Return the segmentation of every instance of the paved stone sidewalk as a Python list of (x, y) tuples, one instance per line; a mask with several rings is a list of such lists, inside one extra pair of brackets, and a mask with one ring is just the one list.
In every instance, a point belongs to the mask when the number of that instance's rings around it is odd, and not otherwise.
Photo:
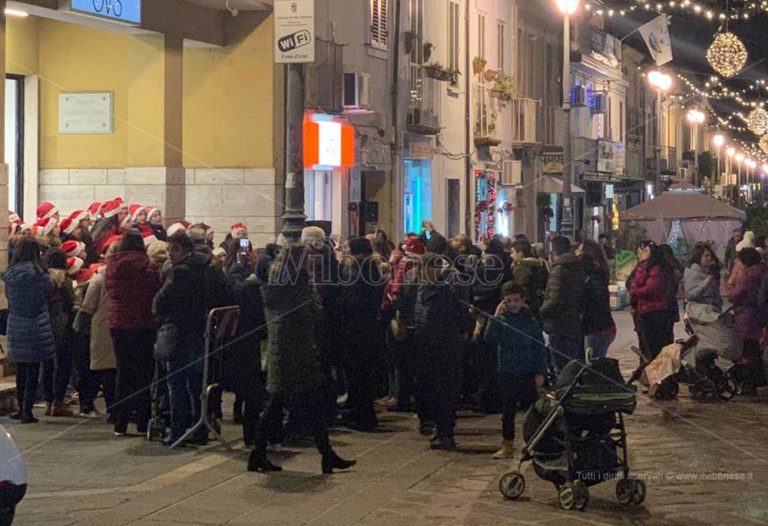
[[(679, 401), (657, 402), (641, 397), (637, 412), (627, 419), (633, 471), (647, 477), (648, 495), (644, 506), (623, 509), (615, 500), (613, 481), (591, 487), (591, 504), (585, 513), (561, 511), (553, 485), (537, 478), (528, 465), (525, 471), (527, 487), (524, 497), (514, 502), (504, 501), (497, 489), (499, 477), (516, 463), (491, 460), (490, 456), (499, 443), (500, 417), (462, 413), (457, 437), (461, 450), (451, 453), (428, 451), (426, 440), (415, 432), (416, 422), (410, 415), (385, 415), (382, 433), (339, 432), (332, 438), (342, 455), (357, 458), (360, 464), (349, 472), (327, 477), (320, 475), (319, 455), (311, 448), (289, 450), (278, 457), (286, 471), (269, 476), (245, 473), (246, 451), (227, 452), (215, 447), (202, 450), (172, 451), (138, 437), (114, 438), (104, 422), (43, 418), (39, 425), (21, 426), (3, 422), (24, 451), (30, 478), (29, 494), (18, 509), (16, 525), (174, 525), (178, 524), (287, 525), (382, 525), (615, 524), (768, 524), (768, 406), (763, 399), (736, 399), (727, 403), (704, 405), (692, 401), (684, 388)], [(617, 314), (620, 335), (610, 354), (619, 358), (627, 373), (637, 362), (628, 348), (635, 341), (626, 313)], [(235, 426), (225, 425), (224, 436), (235, 438), (240, 434)], [(744, 478), (740, 480), (716, 480), (725, 477)]]

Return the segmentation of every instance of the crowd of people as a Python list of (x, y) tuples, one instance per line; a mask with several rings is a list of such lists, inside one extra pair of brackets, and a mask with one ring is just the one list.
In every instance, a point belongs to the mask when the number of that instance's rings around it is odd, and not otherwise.
[[(157, 382), (167, 386), (169, 413), (166, 444), (178, 442), (199, 416), (206, 316), (211, 308), (230, 304), (241, 307), (237, 335), (217, 351), (216, 382), (235, 395), (234, 418), (243, 425), (243, 442), (252, 449), (247, 469), (267, 472), (281, 469), (267, 458), (267, 447), (281, 444), (289, 434), (311, 434), (321, 455), (324, 474), (355, 465), (334, 453), (327, 428), (341, 425), (363, 432), (374, 431), (381, 411), (414, 412), (431, 449), (455, 450), (456, 411), (461, 405), (502, 416), (502, 445), (494, 458), (514, 456), (515, 412), (526, 409), (544, 389), (548, 369), (558, 371), (589, 348), (594, 358), (604, 357), (617, 334), (609, 299), (610, 268), (604, 240), (573, 244), (566, 237), (555, 237), (546, 251), (520, 235), (512, 239), (495, 237), (476, 246), (463, 234), (447, 240), (426, 220), (421, 232), (409, 233), (395, 244), (380, 230), (338, 245), (320, 227), (305, 227), (300, 240), (252, 247), (245, 224), (234, 224), (219, 247), (209, 226), (180, 222), (164, 229), (160, 209), (127, 204), (118, 198), (62, 218), (53, 203), (42, 203), (33, 226), (11, 216), (10, 266), (3, 276), (9, 307), (6, 329), (9, 355), (17, 364), (18, 412), (10, 417), (29, 424), (38, 421), (33, 413), (41, 378), (48, 417), (71, 416), (67, 393), (74, 389), (82, 418), (106, 416), (116, 436), (126, 436), (130, 424), (145, 435), (157, 401)], [(685, 270), (669, 248), (644, 241), (637, 250), (639, 263), (627, 282), (642, 350), (650, 360), (673, 339), (673, 324), (680, 320), (677, 289), (682, 280), (687, 301), (721, 310), (720, 266), (712, 249), (698, 244)], [(759, 357), (759, 338), (765, 324), (758, 303), (765, 267), (757, 249), (740, 244), (726, 285), (747, 355)], [(105, 399), (106, 415), (99, 414), (95, 401), (100, 392)], [(208, 433), (203, 429), (187, 443), (205, 443)], [(214, 416), (221, 418), (221, 401), (212, 403)]]

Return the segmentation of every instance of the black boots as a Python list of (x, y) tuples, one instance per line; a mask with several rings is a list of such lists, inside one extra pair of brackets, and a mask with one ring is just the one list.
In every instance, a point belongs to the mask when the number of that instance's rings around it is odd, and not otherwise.
[[(251, 452), (248, 462), (247, 471), (252, 472), (261, 472), (266, 473), (283, 471), (281, 467), (271, 463), (267, 456), (265, 451), (256, 449)], [(334, 469), (343, 470), (348, 469), (356, 464), (356, 460), (346, 460), (340, 457), (332, 450), (323, 453), (321, 464), (323, 474), (332, 474)]]
[(254, 449), (251, 453), (248, 462), (247, 471), (252, 472), (265, 472), (265, 473), (282, 471), (281, 467), (271, 463), (267, 457), (265, 451), (261, 451)]
[(356, 464), (356, 460), (346, 460), (338, 456), (332, 449), (322, 454), (322, 474), (332, 474), (334, 469), (344, 470), (348, 469)]

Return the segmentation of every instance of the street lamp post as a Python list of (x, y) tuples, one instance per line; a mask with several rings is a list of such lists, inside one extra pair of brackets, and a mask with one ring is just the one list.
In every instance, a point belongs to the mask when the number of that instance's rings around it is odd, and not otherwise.
[(741, 193), (740, 189), (741, 181), (741, 169), (742, 163), (745, 159), (745, 155), (739, 151), (735, 156), (735, 161), (736, 159), (738, 170), (737, 168), (736, 191), (737, 201), (740, 206), (741, 203)]
[(572, 203), (572, 194), (571, 137), (570, 70), (570, 18), (577, 10), (580, 0), (556, 0), (557, 6), (563, 17), (563, 69), (562, 80), (563, 96), (562, 107), (564, 115), (563, 171), (563, 215), (561, 223), (561, 231), (564, 236), (574, 240), (574, 227)]
[(671, 88), (672, 82), (672, 77), (659, 70), (654, 70), (648, 73), (648, 80), (651, 87), (655, 88), (657, 92), (656, 108), (657, 116), (657, 133), (656, 156), (656, 170), (655, 195), (658, 196), (661, 191), (661, 156), (662, 146), (661, 144), (663, 131), (662, 127), (663, 125), (661, 112), (662, 110), (662, 94), (666, 92)]
[(716, 148), (717, 156), (717, 172), (715, 178), (714, 185), (717, 185), (718, 183), (722, 184), (721, 177), (722, 177), (721, 164), (721, 149), (725, 142), (725, 137), (722, 133), (718, 133), (713, 137), (712, 141)]
[(694, 149), (695, 159), (694, 163), (695, 173), (693, 180), (695, 186), (701, 186), (701, 177), (699, 171), (699, 126), (705, 122), (706, 118), (705, 114), (701, 111), (695, 108), (689, 110), (687, 114), (687, 120), (692, 125), (695, 144)]
[[(727, 162), (728, 160), (726, 169), (728, 173), (728, 182), (729, 186), (732, 186), (732, 180), (731, 182), (732, 174), (732, 165), (733, 159), (736, 153), (736, 149), (732, 146), (726, 147)], [(736, 196), (735, 192), (731, 191), (731, 199), (734, 204), (736, 201)]]

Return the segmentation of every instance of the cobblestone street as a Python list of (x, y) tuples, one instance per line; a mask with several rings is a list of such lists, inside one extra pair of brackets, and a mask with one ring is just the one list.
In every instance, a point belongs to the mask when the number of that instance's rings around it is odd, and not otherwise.
[[(18, 508), (17, 524), (76, 525), (263, 524), (393, 525), (602, 524), (768, 524), (768, 436), (766, 429), (768, 410), (764, 399), (737, 398), (729, 402), (710, 405), (695, 403), (684, 388), (679, 401), (655, 402), (641, 396), (637, 412), (627, 418), (632, 469), (646, 479), (649, 493), (643, 506), (624, 509), (615, 500), (613, 481), (590, 488), (591, 503), (585, 512), (562, 512), (553, 485), (537, 478), (528, 465), (525, 470), (527, 489), (520, 501), (504, 501), (498, 490), (498, 479), (515, 464), (490, 459), (500, 440), (500, 417), (462, 413), (457, 438), (461, 450), (450, 453), (429, 451), (426, 440), (416, 432), (416, 421), (411, 415), (383, 415), (383, 430), (374, 434), (340, 431), (332, 437), (341, 455), (359, 459), (356, 469), (329, 477), (321, 476), (319, 457), (313, 449), (287, 449), (278, 458), (286, 471), (269, 476), (245, 472), (246, 451), (227, 453), (214, 446), (200, 450), (172, 451), (138, 437), (114, 438), (110, 427), (100, 421), (42, 418), (39, 425), (20, 426), (3, 421), (24, 452), (30, 479), (28, 495)], [(621, 359), (625, 377), (637, 362), (629, 348), (634, 340), (627, 313), (618, 313), (619, 337), (610, 354)], [(223, 435), (233, 438), (239, 435), (237, 427), (226, 423)]]

